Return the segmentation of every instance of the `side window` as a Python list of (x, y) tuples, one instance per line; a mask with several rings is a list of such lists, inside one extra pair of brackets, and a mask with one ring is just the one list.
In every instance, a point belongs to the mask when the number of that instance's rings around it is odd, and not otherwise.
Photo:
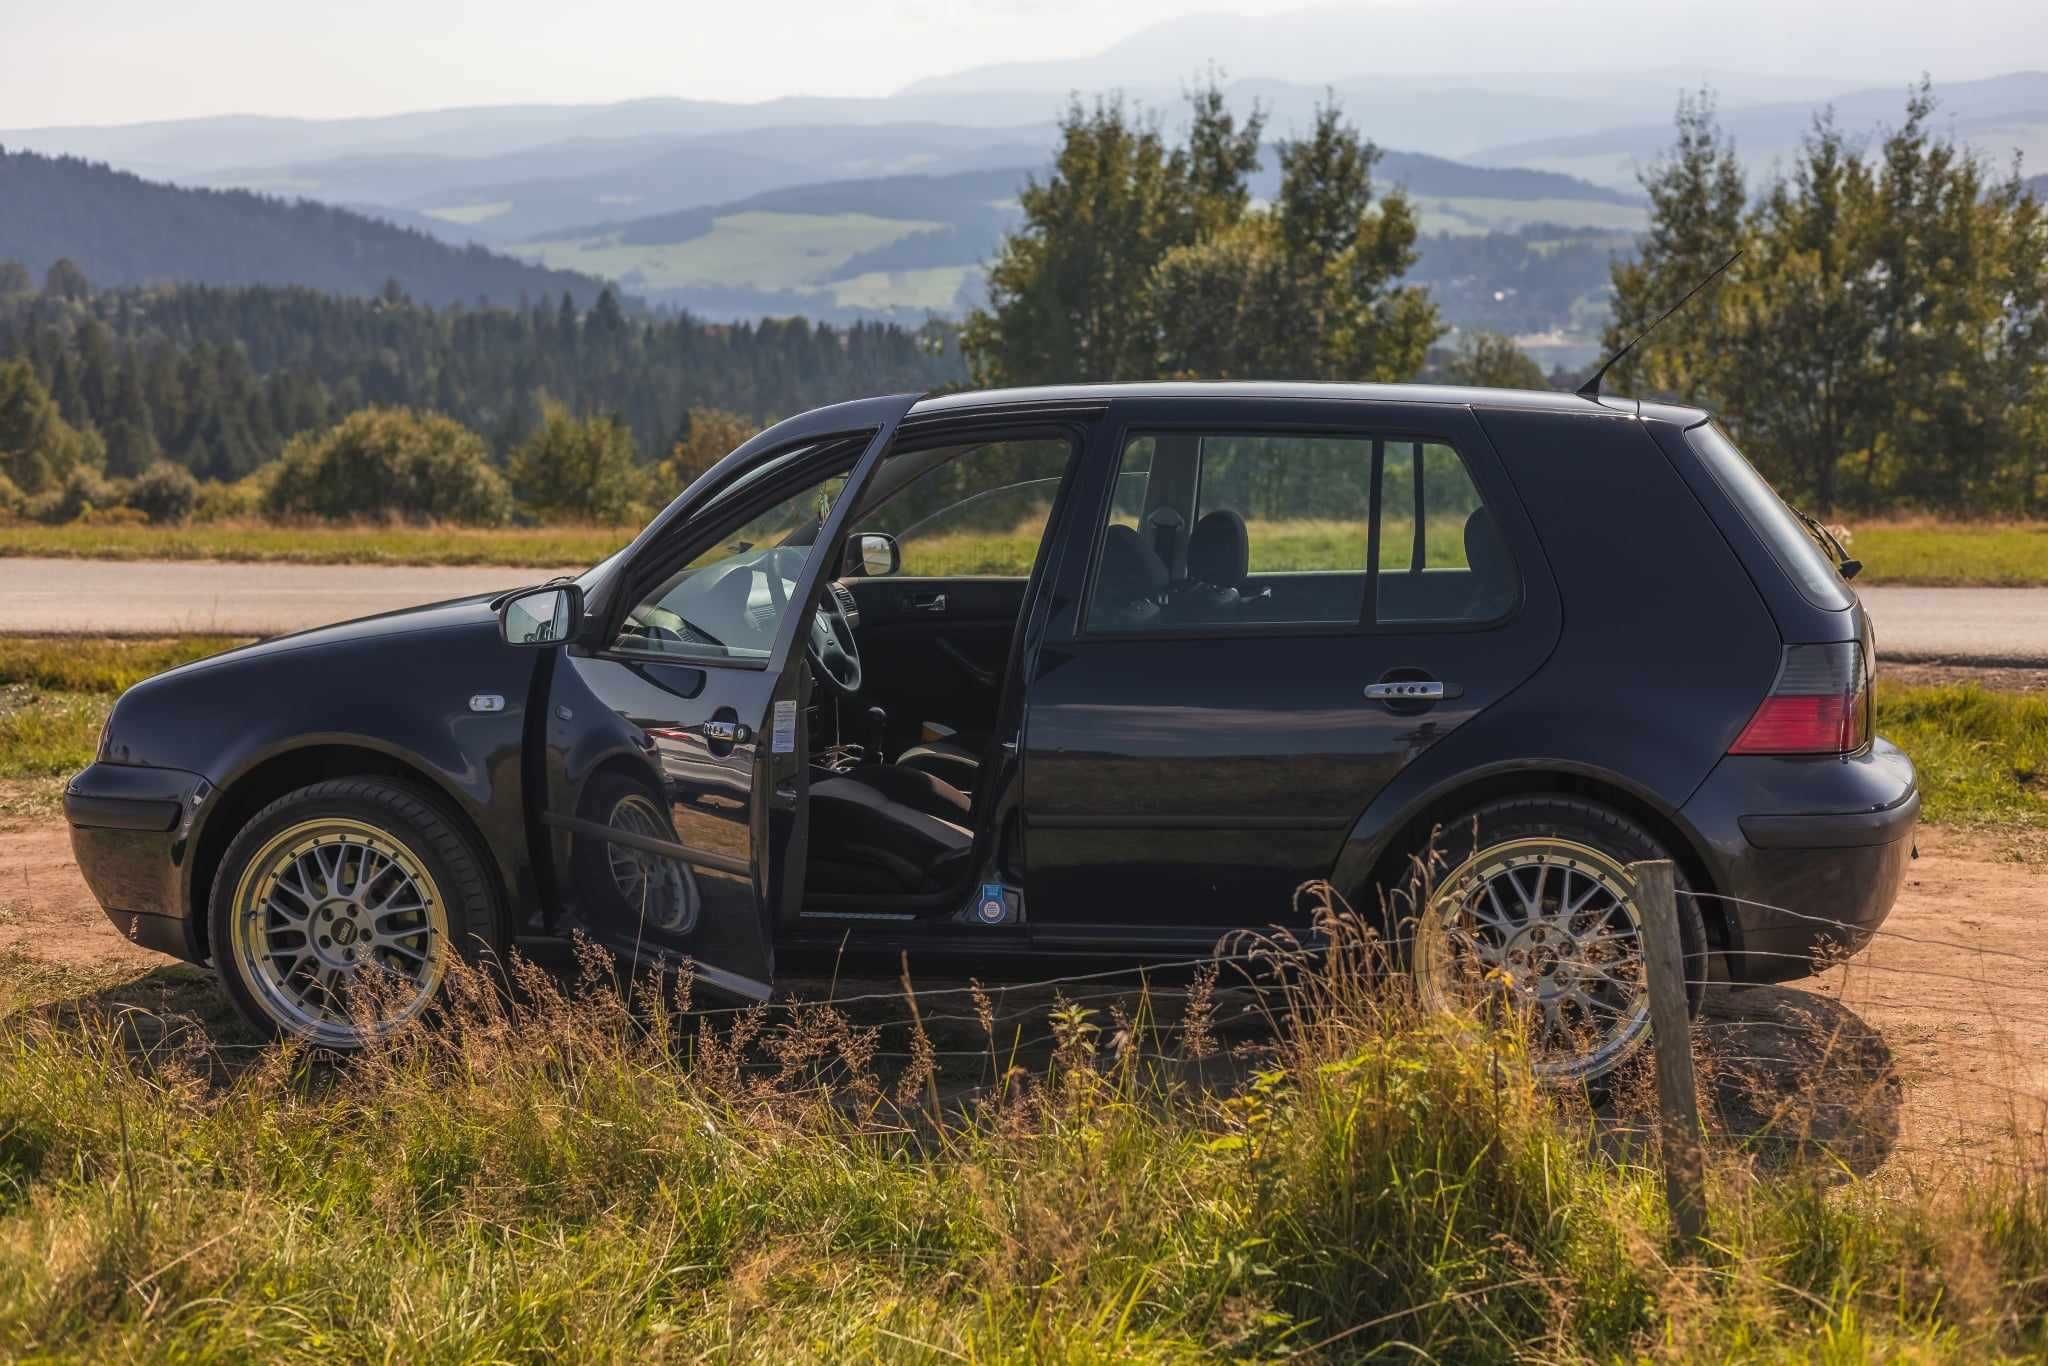
[(895, 538), (901, 560), (895, 574), (902, 577), (1028, 577), (1068, 463), (1070, 445), (1063, 438), (983, 442), (892, 456), (890, 462), (907, 462), (897, 487), (888, 487), (893, 472), (887, 463), (878, 474), (879, 502), (855, 519), (854, 534), (880, 532)]
[(720, 534), (719, 539), (674, 572), (630, 610), (612, 647), (620, 651), (700, 660), (768, 658), (779, 625), (814, 546), (816, 535), (846, 481), (841, 473), (822, 478)]
[(1159, 432), (1135, 436), (1126, 442), (1110, 509), (1102, 528), (1085, 629), (1111, 631), (1429, 623), (1491, 620), (1512, 605), (1516, 588), (1511, 561), (1462, 457), (1449, 444), (1369, 436)]
[(1088, 629), (1109, 631), (1294, 624), (1356, 624), (1362, 616), (1366, 580), (1372, 440), (1364, 437), (1158, 433), (1133, 437), (1124, 448), (1089, 605)]
[(1375, 619), (1381, 623), (1486, 621), (1499, 616), (1514, 602), (1516, 586), (1513, 568), (1492, 513), (1486, 509), (1463, 458), (1450, 445), (1424, 441), (1389, 440), (1383, 443), (1380, 535)]

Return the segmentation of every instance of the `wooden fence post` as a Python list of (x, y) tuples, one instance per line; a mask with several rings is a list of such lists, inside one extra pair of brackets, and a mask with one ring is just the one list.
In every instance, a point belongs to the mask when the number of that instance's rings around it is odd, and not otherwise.
[(1668, 859), (1633, 863), (1629, 868), (1637, 884), (1637, 905), (1641, 918), (1650, 1015), (1656, 1058), (1660, 1107), (1659, 1148), (1674, 1239), (1684, 1252), (1696, 1249), (1704, 1237), (1706, 1224), (1705, 1173), (1687, 1004), (1685, 951), (1679, 931), (1673, 864)]

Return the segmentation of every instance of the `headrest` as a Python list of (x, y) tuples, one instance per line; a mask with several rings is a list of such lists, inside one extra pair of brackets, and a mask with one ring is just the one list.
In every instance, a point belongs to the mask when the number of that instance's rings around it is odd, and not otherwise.
[(1243, 583), (1249, 572), (1248, 530), (1244, 518), (1232, 509), (1217, 509), (1206, 514), (1197, 521), (1190, 537), (1187, 553), (1188, 574), (1190, 578), (1217, 587), (1235, 587)]
[(1101, 567), (1097, 584), (1097, 600), (1117, 604), (1153, 597), (1165, 588), (1169, 577), (1163, 562), (1144, 542), (1135, 528), (1115, 523), (1105, 532)]

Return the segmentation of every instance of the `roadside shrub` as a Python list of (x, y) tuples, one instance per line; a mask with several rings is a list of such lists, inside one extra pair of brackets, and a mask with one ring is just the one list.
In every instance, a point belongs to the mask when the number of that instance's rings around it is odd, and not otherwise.
[(507, 521), (512, 502), (503, 478), (489, 465), (482, 439), (447, 416), (398, 408), (371, 408), (355, 412), (325, 432), (295, 436), (286, 448), (263, 505), (270, 516), (384, 520), (397, 519), (497, 525)]
[(107, 480), (92, 466), (80, 465), (71, 469), (58, 487), (28, 501), (28, 514), (36, 520), (52, 524), (72, 523), (87, 518), (96, 510), (116, 507), (123, 501), (124, 489), (116, 482)]
[(26, 503), (26, 497), (12, 479), (4, 473), (0, 473), (0, 518), (12, 518), (20, 516)]
[(642, 489), (636, 449), (629, 427), (610, 415), (576, 419), (560, 402), (544, 402), (541, 426), (511, 454), (507, 471), (514, 496), (523, 507), (548, 519), (614, 524), (634, 519)]
[(192, 515), (194, 521), (209, 522), (258, 518), (262, 516), (281, 466), (281, 461), (270, 461), (239, 480), (230, 482), (205, 482), (200, 485)]
[(130, 483), (126, 500), (127, 506), (144, 514), (150, 523), (160, 525), (181, 524), (190, 518), (199, 500), (200, 484), (188, 470), (169, 461), (157, 461)]

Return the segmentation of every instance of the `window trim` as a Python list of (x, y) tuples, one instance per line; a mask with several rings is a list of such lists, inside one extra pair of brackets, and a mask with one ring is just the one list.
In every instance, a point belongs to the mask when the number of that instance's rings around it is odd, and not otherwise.
[[(1514, 577), (1514, 594), (1502, 612), (1487, 619), (1382, 622), (1378, 618), (1379, 553), (1385, 447), (1403, 442), (1441, 445), (1451, 450), (1461, 463), (1482, 506), (1494, 511), (1497, 525), (1503, 525), (1464, 446), (1441, 432), (1400, 425), (1376, 428), (1317, 421), (1292, 422), (1283, 418), (1244, 423), (1171, 419), (1163, 421), (1128, 420), (1116, 426), (1109, 464), (1088, 536), (1087, 563), (1073, 636), (1074, 641), (1196, 640), (1462, 634), (1502, 629), (1520, 617), (1527, 600), (1526, 574), (1503, 530), (1502, 539)], [(1302, 622), (1258, 622), (1233, 625), (1194, 623), (1151, 629), (1103, 629), (1090, 626), (1109, 515), (1124, 454), (1134, 438), (1169, 433), (1256, 438), (1309, 438), (1323, 436), (1364, 443), (1370, 448), (1365, 589), (1358, 619), (1351, 621)]]
[[(899, 456), (961, 446), (961, 454), (932, 466), (924, 474), (944, 467), (982, 447), (1009, 442), (1060, 441), (1066, 446), (1065, 462), (1057, 475), (1042, 476), (1057, 485), (1032, 568), (1022, 575), (916, 575), (900, 573), (883, 576), (853, 576), (857, 583), (916, 583), (981, 581), (1028, 584), (1038, 563), (1044, 559), (1056, 529), (1052, 520), (1061, 498), (1069, 493), (1085, 458), (1088, 432), (1085, 422), (1047, 421), (1035, 414), (1038, 420), (1014, 428), (987, 421), (956, 428), (921, 430), (908, 437), (902, 436), (883, 456), (884, 463)], [(895, 489), (879, 505), (855, 509), (846, 533), (849, 537), (863, 530), (853, 520), (877, 511), (915, 483), (915, 478)]]
[[(873, 440), (874, 430), (825, 436), (810, 443), (819, 447), (810, 458), (800, 458), (778, 477), (755, 481), (761, 466), (748, 466), (672, 529), (673, 535), (653, 544), (637, 564), (622, 567), (625, 576), (615, 609), (605, 622), (605, 641), (591, 648), (589, 654), (630, 664), (662, 663), (688, 668), (723, 668), (765, 671), (774, 652), (758, 657), (657, 652), (617, 647), (624, 620), (650, 590), (728, 531), (813, 483), (820, 483), (837, 475), (850, 477), (866, 446), (853, 444)], [(716, 514), (719, 532), (710, 531), (700, 518)], [(736, 494), (730, 506), (719, 506), (728, 496)], [(759, 483), (749, 490), (742, 483)], [(738, 522), (726, 520), (736, 514)]]

